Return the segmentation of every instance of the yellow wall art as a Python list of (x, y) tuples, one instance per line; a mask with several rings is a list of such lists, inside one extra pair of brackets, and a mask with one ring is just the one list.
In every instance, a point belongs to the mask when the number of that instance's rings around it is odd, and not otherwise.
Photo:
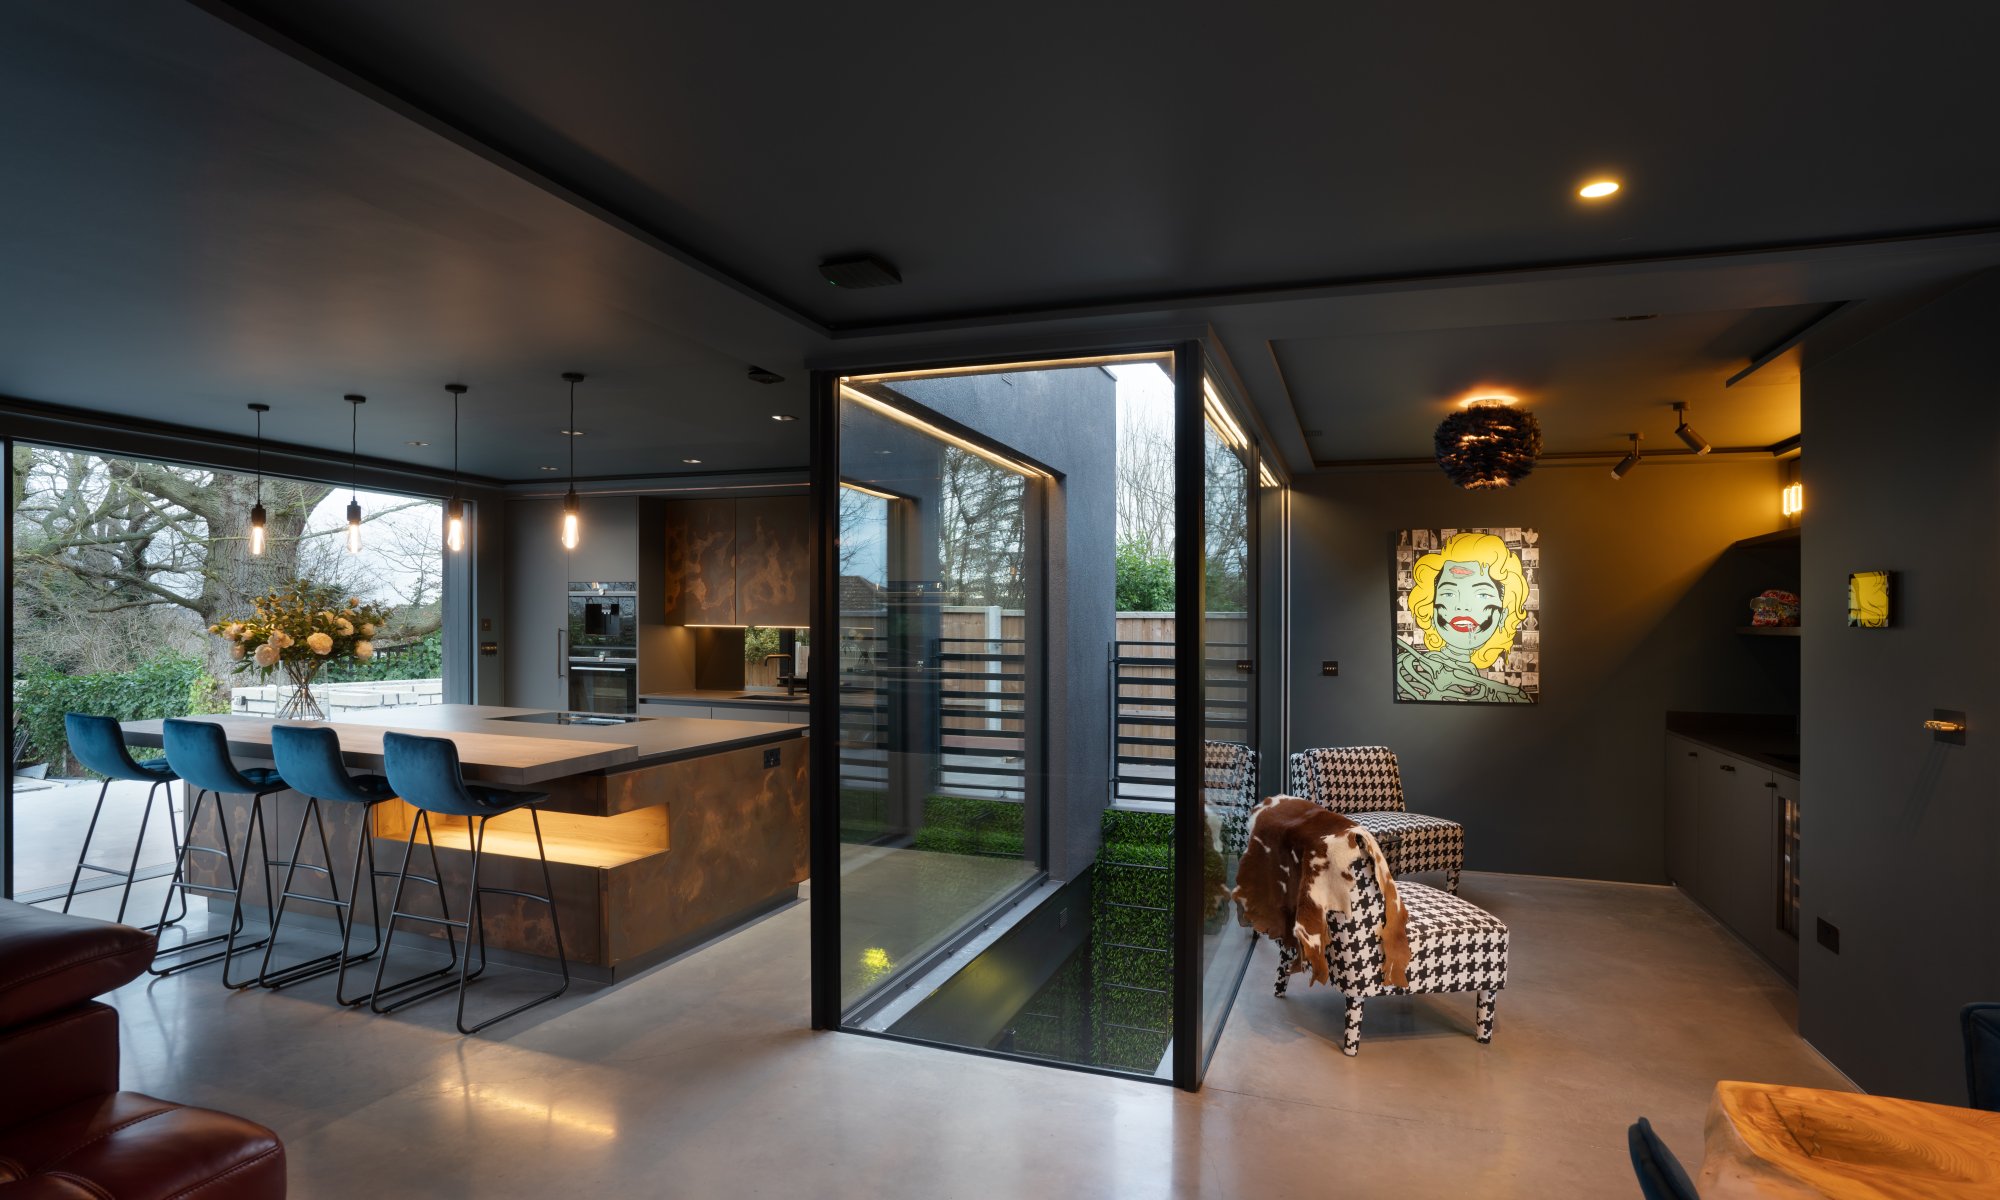
[(1848, 626), (1864, 628), (1887, 628), (1890, 624), (1890, 595), (1892, 574), (1886, 570), (1850, 573), (1848, 585)]

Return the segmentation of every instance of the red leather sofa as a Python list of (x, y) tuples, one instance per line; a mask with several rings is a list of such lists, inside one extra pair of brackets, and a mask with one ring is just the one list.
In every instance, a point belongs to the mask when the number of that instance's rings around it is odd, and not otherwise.
[(242, 1118), (119, 1090), (119, 1033), (117, 1013), (93, 998), (136, 977), (147, 967), (155, 950), (155, 936), (128, 926), (55, 913), (0, 899), (0, 1200), (228, 1200), (284, 1197), (287, 1186), (283, 1145), (270, 1130)]

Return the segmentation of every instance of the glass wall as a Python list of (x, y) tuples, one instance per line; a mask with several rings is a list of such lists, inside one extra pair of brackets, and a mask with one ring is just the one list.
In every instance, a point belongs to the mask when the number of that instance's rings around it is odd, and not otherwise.
[(1201, 1051), (1203, 1064), (1212, 1053), (1255, 942), (1249, 930), (1240, 925), (1228, 897), (1246, 841), (1249, 811), (1267, 790), (1259, 776), (1260, 746), (1256, 680), (1257, 616), (1257, 457), (1223, 381), (1211, 367), (1203, 377), (1202, 501), (1204, 514), (1202, 648), (1204, 692), (1202, 714), (1205, 771), (1203, 797), (1205, 823)]
[(815, 439), (815, 489), (823, 538), (814, 638), (838, 647), (838, 694), (814, 693), (814, 1008), (815, 1024), (1195, 1085), (1216, 1045), (1254, 944), (1229, 901), (1251, 808), (1266, 789), (1258, 773), (1259, 521), (1272, 480), (1221, 373), (1185, 374), (1196, 349), (820, 378)]
[[(63, 713), (76, 710), (129, 719), (211, 712), (276, 713), (288, 693), (282, 673), (265, 673), (211, 628), (247, 618), (257, 597), (304, 585), (391, 610), (365, 657), (329, 664), (317, 688), (332, 717), (347, 709), (442, 702), (443, 624), (441, 506), (435, 501), (363, 492), (358, 550), (349, 551), (348, 490), (289, 478), (253, 475), (14, 442), (11, 451), (12, 610), (8, 616), (13, 668), (13, 822), (8, 842), (15, 898), (30, 902), (68, 892), (99, 787), (71, 757), (63, 729)], [(171, 846), (157, 815), (138, 845), (146, 786), (114, 783), (92, 840), (90, 862), (121, 866), (136, 860), (143, 876), (171, 870)], [(97, 913), (94, 890), (122, 888), (122, 878), (85, 869), (78, 880), (78, 911)], [(251, 554), (250, 510), (260, 500), (267, 514), (264, 552)]]

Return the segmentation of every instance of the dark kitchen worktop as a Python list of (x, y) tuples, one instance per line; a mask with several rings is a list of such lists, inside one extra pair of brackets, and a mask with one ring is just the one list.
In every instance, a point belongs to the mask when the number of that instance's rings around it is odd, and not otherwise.
[(754, 689), (736, 690), (696, 690), (661, 693), (643, 693), (638, 697), (642, 701), (654, 701), (717, 705), (727, 705), (804, 708), (809, 704), (809, 695), (803, 691), (789, 697), (781, 690), (747, 696), (743, 693)]
[(1800, 741), (1795, 717), (1783, 715), (1739, 714), (1696, 712), (1667, 712), (1666, 732), (1688, 739), (1713, 750), (1755, 762), (1774, 771), (1797, 778), (1800, 773)]

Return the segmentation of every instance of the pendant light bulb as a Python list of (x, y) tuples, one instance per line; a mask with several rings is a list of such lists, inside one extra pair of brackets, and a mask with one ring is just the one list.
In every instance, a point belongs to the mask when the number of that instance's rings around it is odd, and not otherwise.
[(465, 545), (464, 504), (459, 495), (459, 403), (462, 396), (470, 388), (462, 383), (449, 383), (444, 387), (452, 394), (453, 416), (452, 448), (453, 452), (453, 492), (445, 505), (446, 526), (445, 533), (446, 548), (451, 552), (461, 552)]
[(566, 496), (563, 505), (563, 515), (561, 535), (561, 543), (566, 550), (574, 550), (580, 545), (580, 498), (573, 488)]
[(347, 511), (346, 551), (350, 554), (359, 554), (362, 548), (361, 537), (362, 511), (358, 501), (358, 413), (360, 405), (365, 402), (365, 397), (357, 394), (347, 394), (343, 399), (350, 404), (351, 414), (351, 496)]
[(569, 489), (564, 499), (560, 542), (566, 551), (574, 551), (580, 543), (580, 498), (576, 490), (575, 447), (580, 431), (575, 419), (575, 386), (586, 378), (582, 372), (563, 372), (562, 377), (569, 385), (569, 423), (565, 431), (569, 444)]
[(266, 540), (267, 513), (261, 502), (261, 417), (271, 406), (261, 403), (251, 403), (247, 406), (256, 416), (256, 494), (250, 516), (249, 547), (251, 556), (261, 556), (265, 553)]

